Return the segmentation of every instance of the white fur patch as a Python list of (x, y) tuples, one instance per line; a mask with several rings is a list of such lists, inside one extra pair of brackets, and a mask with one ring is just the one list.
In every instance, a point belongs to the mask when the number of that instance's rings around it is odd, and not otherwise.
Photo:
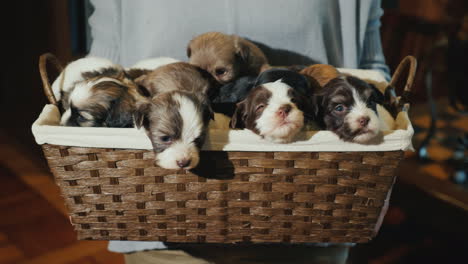
[(91, 90), (93, 86), (105, 81), (109, 81), (117, 83), (121, 85), (124, 85), (119, 80), (112, 78), (107, 77), (103, 77), (92, 81), (84, 81), (80, 82), (75, 85), (75, 88), (70, 95), (69, 101), (73, 103), (77, 108), (84, 106), (87, 102), (89, 98), (93, 95)]
[(182, 133), (181, 140), (186, 143), (190, 143), (198, 137), (202, 133), (203, 127), (203, 122), (201, 114), (197, 108), (192, 101), (185, 97), (175, 94), (174, 98), (180, 105), (180, 114), (182, 118), (183, 122), (183, 128)]
[[(256, 126), (261, 136), (270, 141), (277, 143), (287, 143), (292, 141), (297, 133), (301, 130), (304, 125), (304, 115), (291, 100), (288, 94), (289, 89), (293, 88), (279, 80), (274, 82), (263, 84), (263, 87), (270, 91), (272, 95), (269, 100), (261, 116), (256, 120)], [(277, 115), (280, 107), (287, 104), (291, 105), (292, 108), (287, 117), (283, 119)]]
[(60, 125), (64, 126), (64, 124), (65, 126), (68, 120), (71, 116), (71, 111), (72, 110), (68, 109), (62, 114), (60, 122)]
[(344, 121), (348, 124), (349, 128), (354, 132), (362, 128), (359, 123), (359, 119), (363, 117), (368, 117), (369, 121), (366, 127), (364, 132), (356, 136), (353, 141), (360, 143), (366, 143), (370, 141), (376, 137), (380, 132), (380, 121), (376, 113), (371, 109), (367, 107), (366, 102), (363, 101), (357, 92), (353, 87), (352, 90), (354, 103), (350, 112), (346, 116)]
[(105, 68), (111, 67), (120, 68), (120, 66), (114, 63), (109, 60), (104, 58), (94, 57), (85, 57), (72, 62), (66, 66), (62, 72), (52, 84), (52, 89), (56, 100), (60, 100), (61, 96), (61, 91), (66, 92), (70, 92), (73, 88), (75, 83), (83, 80), (82, 73), (84, 72), (98, 70)]
[(203, 121), (200, 113), (192, 101), (185, 97), (177, 94), (172, 98), (179, 103), (180, 107), (179, 112), (182, 118), (183, 123), (181, 137), (180, 139), (172, 143), (170, 147), (157, 155), (157, 162), (159, 166), (169, 169), (180, 169), (176, 161), (191, 160), (190, 164), (185, 169), (191, 169), (197, 166), (199, 162), (199, 150), (193, 141), (203, 133)]
[(177, 62), (179, 62), (180, 61), (169, 57), (157, 57), (159, 58), (154, 58), (146, 59), (139, 61), (131, 67), (129, 68), (132, 69), (140, 69), (153, 70), (159, 67), (169, 64)]
[(193, 144), (187, 144), (181, 141), (177, 141), (172, 143), (170, 147), (166, 149), (162, 152), (157, 155), (157, 163), (160, 167), (168, 169), (180, 169), (176, 161), (183, 160), (191, 160), (190, 164), (185, 169), (191, 169), (197, 166), (199, 162), (199, 151), (197, 147)]

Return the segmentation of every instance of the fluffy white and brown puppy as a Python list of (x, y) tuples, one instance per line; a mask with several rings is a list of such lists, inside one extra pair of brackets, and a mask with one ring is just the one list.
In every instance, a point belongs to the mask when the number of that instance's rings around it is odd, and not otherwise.
[(309, 80), (302, 75), (296, 72), (284, 69), (271, 69), (264, 72), (258, 77), (253, 89), (247, 95), (246, 99), (237, 104), (236, 110), (231, 120), (231, 128), (246, 128), (261, 136), (267, 140), (277, 143), (287, 143), (293, 141), (295, 137), (302, 129), (313, 113), (313, 106), (312, 93), (318, 84), (311, 84)]
[(109, 59), (94, 57), (86, 57), (72, 62), (67, 65), (52, 85), (53, 92), (56, 98), (59, 102), (63, 113), (59, 124), (67, 126), (104, 127), (131, 127), (133, 123), (132, 115), (134, 103), (137, 95), (136, 85), (126, 77), (124, 70), (121, 66), (113, 63)]
[[(87, 72), (98, 71), (108, 68), (118, 69), (122, 69), (120, 66), (107, 59), (98, 57), (86, 57), (74, 61), (68, 64), (52, 84), (53, 93), (57, 101), (61, 101), (64, 96), (68, 97), (69, 93), (73, 90), (76, 83), (85, 80), (85, 77), (83, 77), (83, 73)], [(65, 99), (65, 105), (62, 106), (62, 108), (67, 108), (66, 101)]]
[(156, 163), (161, 167), (168, 169), (193, 169), (199, 164), (199, 152), (204, 142), (208, 124), (213, 115), (207, 95), (213, 82), (212, 77), (201, 69), (188, 63), (180, 62), (163, 66), (137, 80), (138, 84), (148, 90), (151, 96), (145, 100), (138, 102), (135, 114), (135, 123), (138, 128), (143, 127), (152, 144), (156, 157)]
[(73, 88), (69, 95), (63, 97), (65, 103), (68, 107), (63, 114), (61, 120), (61, 125), (70, 126), (93, 127), (133, 127), (133, 114), (135, 102), (140, 96), (137, 91), (135, 84), (126, 78), (123, 71), (113, 71), (108, 68), (101, 71), (89, 72), (83, 73), (85, 80), (75, 83)]
[(326, 129), (332, 131), (338, 135), (342, 140), (347, 141), (365, 144), (372, 143), (380, 137), (382, 131), (386, 128), (384, 123), (379, 118), (377, 108), (383, 109), (382, 105), (384, 98), (382, 93), (373, 86), (353, 76), (340, 76), (328, 82), (320, 93), (316, 97), (318, 107), (317, 113)]
[(207, 71), (220, 83), (224, 84), (234, 80), (242, 76), (251, 75), (257, 75), (261, 72), (262, 68), (268, 68), (269, 66), (266, 58), (264, 54), (256, 45), (249, 41), (236, 35), (229, 35), (218, 32), (209, 32), (200, 35), (191, 40), (187, 48), (187, 53), (190, 63), (198, 66)]

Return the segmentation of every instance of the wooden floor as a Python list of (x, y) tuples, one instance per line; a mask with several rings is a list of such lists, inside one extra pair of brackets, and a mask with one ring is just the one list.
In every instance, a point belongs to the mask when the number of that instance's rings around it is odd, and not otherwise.
[(19, 149), (7, 139), (4, 135), (0, 135), (0, 252), (0, 264), (13, 263), (37, 263), (98, 264), (115, 264), (124, 263), (123, 255), (107, 252), (107, 242), (101, 241), (77, 241), (75, 234), (66, 214), (59, 191), (53, 182), (49, 173), (36, 162), (25, 157)]

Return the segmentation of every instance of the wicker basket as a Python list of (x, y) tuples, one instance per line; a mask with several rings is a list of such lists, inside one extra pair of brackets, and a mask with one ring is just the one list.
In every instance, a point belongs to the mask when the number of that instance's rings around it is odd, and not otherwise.
[[(154, 153), (150, 150), (116, 149), (61, 146), (45, 144), (42, 147), (50, 168), (60, 188), (79, 239), (106, 240), (127, 240), (181, 242), (232, 243), (241, 242), (368, 242), (376, 233), (394, 182), (397, 168), (403, 156), (403, 151), (369, 152), (254, 152), (224, 151), (202, 151), (200, 166), (193, 172), (163, 169), (154, 165)], [(402, 71), (408, 71), (403, 100), (406, 100), (413, 80), (416, 65), (414, 58), (408, 57), (402, 62), (390, 84), (396, 83), (402, 75)], [(51, 103), (57, 104), (50, 89), (45, 66), (47, 60), (51, 60), (61, 69), (54, 56), (48, 54), (41, 57), (40, 67), (46, 93)]]

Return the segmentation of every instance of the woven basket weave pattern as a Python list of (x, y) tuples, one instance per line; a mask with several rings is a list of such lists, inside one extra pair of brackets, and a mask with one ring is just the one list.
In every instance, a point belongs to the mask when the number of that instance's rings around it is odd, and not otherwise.
[(365, 242), (371, 240), (383, 204), (394, 181), (395, 171), (403, 155), (403, 151), (375, 152), (352, 152), (348, 153), (326, 152), (235, 152), (207, 151), (201, 152), (200, 168), (194, 172), (166, 170), (154, 165), (154, 153), (149, 150), (124, 150), (57, 146), (44, 144), (43, 150), (57, 183), (60, 187), (68, 208), (79, 239), (108, 240), (152, 240), (174, 242), (199, 242), (222, 243), (249, 242)]

